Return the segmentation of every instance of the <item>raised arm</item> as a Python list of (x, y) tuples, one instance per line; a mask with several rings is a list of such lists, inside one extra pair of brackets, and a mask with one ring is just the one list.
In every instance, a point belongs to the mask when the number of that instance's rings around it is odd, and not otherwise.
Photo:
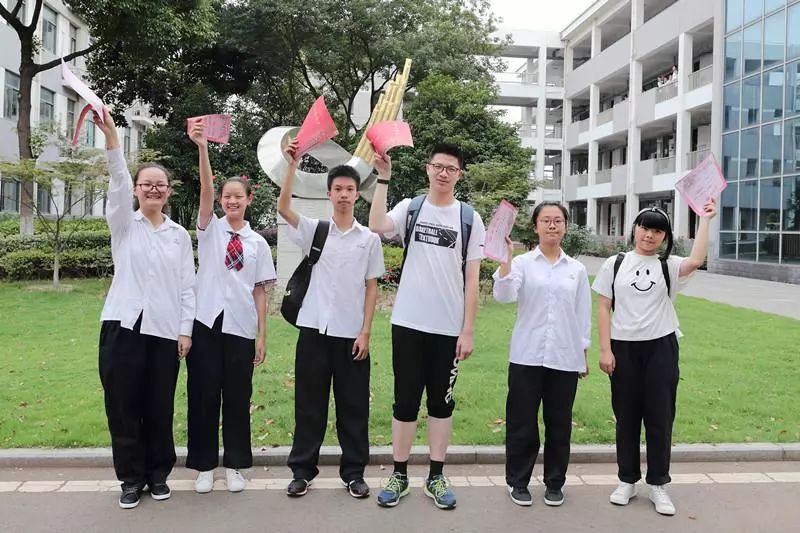
[(126, 161), (120, 147), (116, 126), (107, 108), (104, 106), (102, 119), (94, 112), (95, 123), (104, 135), (106, 144), (108, 166), (110, 175), (109, 187), (107, 193), (106, 216), (111, 234), (118, 234), (124, 232), (130, 224), (133, 208), (133, 185)]
[(704, 205), (704, 213), (700, 219), (698, 228), (690, 255), (680, 263), (679, 277), (684, 277), (690, 275), (700, 267), (705, 261), (707, 253), (710, 221), (716, 214), (716, 201), (711, 197)]
[(200, 199), (198, 214), (197, 227), (202, 230), (206, 228), (210, 220), (213, 213), (214, 189), (212, 169), (210, 163), (208, 151), (208, 144), (205, 134), (205, 127), (201, 119), (196, 119), (192, 122), (189, 134), (190, 139), (198, 146), (200, 183), (201, 184)]
[(379, 181), (376, 185), (370, 210), (369, 217), (369, 229), (374, 232), (379, 234), (383, 234), (392, 232), (394, 228), (394, 224), (391, 218), (387, 214), (387, 198), (388, 184), (380, 183), (381, 180), (391, 180), (391, 159), (387, 156), (382, 156), (375, 152), (373, 159), (373, 166), (378, 171), (379, 177)]
[(300, 216), (297, 212), (293, 210), (291, 204), (293, 183), (299, 162), (295, 155), (297, 147), (297, 143), (294, 139), (284, 151), (284, 153), (289, 163), (281, 188), (277, 208), (278, 212), (293, 228), (297, 228), (300, 220)]

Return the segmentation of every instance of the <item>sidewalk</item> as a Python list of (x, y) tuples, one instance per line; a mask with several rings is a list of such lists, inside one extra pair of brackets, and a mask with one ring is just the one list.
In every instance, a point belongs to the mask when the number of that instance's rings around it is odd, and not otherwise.
[[(715, 274), (704, 271), (697, 271), (681, 294), (688, 296), (703, 298), (714, 302), (776, 314), (800, 320), (800, 285), (782, 283), (748, 278)], [(586, 266), (590, 276), (594, 276), (603, 264), (604, 258), (585, 256), (577, 257)]]

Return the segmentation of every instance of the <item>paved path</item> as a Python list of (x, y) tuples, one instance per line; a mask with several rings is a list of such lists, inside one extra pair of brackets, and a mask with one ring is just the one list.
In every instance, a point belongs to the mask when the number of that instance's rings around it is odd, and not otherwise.
[[(715, 274), (704, 271), (698, 271), (681, 294), (706, 299), (710, 301), (777, 314), (800, 320), (800, 285), (783, 283), (740, 277)], [(579, 260), (585, 265), (590, 275), (594, 276), (604, 262), (604, 258), (585, 256), (579, 256)]]
[[(412, 533), (419, 531), (500, 532), (535, 531), (658, 532), (793, 532), (800, 521), (800, 462), (772, 462), (764, 463), (675, 463), (670, 491), (679, 513), (673, 517), (657, 516), (647, 496), (646, 487), (640, 487), (640, 496), (625, 508), (609, 505), (608, 495), (616, 484), (615, 467), (609, 464), (572, 465), (565, 492), (567, 500), (561, 508), (547, 508), (541, 501), (543, 488), (538, 481), (531, 487), (535, 500), (532, 508), (521, 508), (511, 503), (504, 488), (503, 465), (447, 466), (460, 505), (453, 511), (437, 510), (419, 488), (424, 467), (409, 468), (415, 487), (396, 509), (380, 509), (371, 498), (359, 502), (349, 497), (338, 481), (336, 467), (324, 467), (308, 495), (292, 501), (284, 495), (288, 469), (256, 467), (250, 474), (251, 484), (243, 494), (227, 494), (222, 480), (210, 495), (196, 495), (192, 490), (192, 472), (178, 467), (170, 479), (174, 496), (167, 502), (156, 502), (145, 496), (137, 510), (121, 510), (116, 505), (117, 490), (111, 469), (0, 469), (0, 528), (3, 532), (108, 531), (187, 531), (353, 532), (394, 531)], [(369, 484), (376, 488), (388, 471), (377, 466), (367, 470)], [(542, 475), (538, 465), (534, 474)]]

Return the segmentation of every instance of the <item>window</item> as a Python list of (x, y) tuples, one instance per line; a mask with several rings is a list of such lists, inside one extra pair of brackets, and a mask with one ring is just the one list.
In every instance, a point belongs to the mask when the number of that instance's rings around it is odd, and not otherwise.
[(796, 119), (785, 122), (784, 131), (784, 173), (793, 173), (800, 172), (800, 119)]
[(0, 207), (4, 211), (18, 212), (19, 206), (21, 184), (17, 180), (11, 179), (4, 179), (0, 181)]
[(739, 179), (743, 179), (757, 177), (758, 173), (758, 163), (759, 157), (758, 153), (759, 145), (759, 127), (741, 131), (740, 164)]
[(762, 15), (763, 0), (744, 0), (744, 23), (746, 24), (754, 20)]
[(726, 0), (726, 32), (729, 32), (741, 26), (742, 22), (742, 0)]
[(781, 144), (782, 125), (779, 123), (773, 123), (762, 127), (761, 132), (761, 171), (760, 175), (763, 177), (777, 175), (781, 173), (781, 164), (782, 160), (781, 156), (782, 142)]
[(796, 4), (788, 8), (787, 35), (787, 41), (786, 54), (787, 59), (791, 59), (800, 56), (800, 4)]
[(783, 234), (782, 239), (782, 264), (800, 264), (800, 234)]
[(800, 176), (794, 176), (783, 179), (783, 207), (784, 211), (783, 216), (783, 231), (800, 231)]
[(725, 43), (725, 74), (724, 78), (725, 82), (737, 79), (741, 77), (741, 56), (742, 36), (741, 32), (738, 32), (726, 38)]
[[(781, 199), (781, 182), (780, 178), (772, 178), (768, 179), (760, 180), (760, 203), (759, 226), (759, 231), (780, 231)], [(776, 259), (777, 257), (777, 246), (776, 248)]]
[(739, 133), (735, 132), (723, 136), (722, 147), (722, 169), (727, 181), (734, 181), (738, 180), (739, 160)]
[(742, 41), (743, 59), (743, 76), (755, 72), (761, 68), (761, 21), (744, 29)]
[(51, 211), (51, 203), (52, 203), (50, 191), (46, 188), (40, 185), (37, 185), (37, 207), (39, 212), (45, 214), (49, 214)]
[(739, 230), (744, 231), (755, 231), (757, 226), (758, 188), (758, 180), (748, 180), (750, 181), (740, 182), (739, 213)]
[(721, 216), (720, 229), (723, 230), (736, 230), (736, 215), (738, 184), (732, 183), (727, 186), (722, 193), (720, 205), (721, 205), (720, 218)]
[(791, 116), (800, 113), (800, 62), (786, 64), (786, 84), (785, 107), (784, 115)]
[(90, 115), (87, 115), (84, 125), (86, 133), (85, 140), (85, 144), (89, 147), (95, 147), (95, 125), (92, 118), (90, 118)]
[(763, 74), (762, 81), (762, 122), (767, 122), (776, 119), (781, 118), (783, 114), (783, 93), (784, 77), (783, 68), (778, 68)]
[(40, 93), (40, 107), (39, 120), (41, 125), (53, 123), (54, 115), (55, 93), (43, 87), (42, 86)]
[(47, 6), (43, 6), (42, 11), (42, 34), (41, 36), (43, 48), (54, 54), (58, 53), (56, 45), (57, 41), (57, 16), (56, 12)]
[[(77, 45), (78, 39), (78, 28), (70, 23), (70, 30), (69, 37), (70, 35), (69, 52), (70, 54), (76, 52), (78, 44)], [(76, 63), (76, 59), (72, 59), (70, 64), (75, 65)]]
[(723, 259), (737, 259), (736, 248), (737, 248), (736, 233), (720, 233), (720, 241), (719, 256)]
[(75, 129), (75, 123), (76, 117), (75, 117), (77, 101), (69, 98), (67, 100), (66, 124), (67, 132), (67, 136), (70, 140), (73, 137)]
[(786, 0), (765, 0), (765, 8), (764, 10), (765, 14), (768, 14), (775, 10), (775, 9), (784, 7), (786, 3)]
[(124, 129), (123, 148), (123, 152), (127, 157), (130, 153), (131, 143), (131, 130), (128, 126)]
[(20, 77), (6, 70), (5, 75), (4, 113), (4, 117), (9, 118), (17, 118), (19, 113), (19, 101)]
[(785, 45), (785, 21), (784, 12), (782, 11), (773, 15), (766, 19), (764, 24), (763, 47), (764, 68), (768, 68), (769, 66), (783, 62)]
[(739, 128), (740, 108), (740, 82), (735, 82), (724, 87), (723, 101), (724, 101), (723, 123), (723, 127), (725, 131)]
[(760, 98), (761, 76), (757, 75), (743, 80), (742, 85), (741, 122), (741, 127), (753, 125), (758, 123), (760, 116)]

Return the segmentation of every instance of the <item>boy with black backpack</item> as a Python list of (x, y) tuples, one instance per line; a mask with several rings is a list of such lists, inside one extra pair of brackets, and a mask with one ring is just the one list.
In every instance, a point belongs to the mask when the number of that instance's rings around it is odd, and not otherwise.
[[(330, 387), (332, 381), (336, 408), (336, 429), (341, 448), (340, 475), (351, 496), (362, 499), (369, 495), (369, 488), (363, 479), (364, 469), (369, 460), (368, 428), (370, 363), (369, 358), (369, 338), (377, 297), (377, 278), (385, 272), (380, 238), (357, 222), (352, 212), (359, 194), (360, 176), (354, 168), (344, 165), (331, 169), (327, 177), (328, 195), (333, 205), (333, 216), (328, 220), (311, 219), (296, 212), (291, 208), (292, 186), (299, 160), (295, 157), (296, 145), (293, 141), (284, 152), (289, 163), (278, 202), (278, 212), (289, 224), (288, 237), (302, 249), (305, 255), (315, 257), (308, 286), (294, 324), (300, 329), (297, 342), (295, 368), (295, 430), (288, 465), (293, 470), (293, 478), (286, 491), (290, 497), (304, 496), (318, 472), (317, 463), (326, 428)], [(312, 246), (322, 250), (312, 251)]]
[(428, 437), (430, 452), (430, 470), (423, 489), (440, 509), (453, 509), (457, 502), (442, 471), (452, 427), (453, 397), (459, 362), (469, 357), (473, 349), (474, 323), (478, 305), (478, 281), (485, 231), (482, 220), (472, 207), (455, 199), (454, 187), (463, 174), (464, 158), (458, 146), (442, 143), (432, 148), (426, 167), (430, 185), (427, 195), (400, 201), (388, 214), (386, 207), (387, 190), (391, 176), (391, 162), (388, 156), (375, 155), (374, 165), (379, 174), (370, 212), (369, 228), (388, 237), (399, 234), (405, 246), (402, 272), (391, 319), (394, 381), (394, 398), (392, 428), (394, 470), (378, 498), (378, 505), (386, 507), (396, 506), (409, 489), (407, 466), (423, 390), (427, 391)]

